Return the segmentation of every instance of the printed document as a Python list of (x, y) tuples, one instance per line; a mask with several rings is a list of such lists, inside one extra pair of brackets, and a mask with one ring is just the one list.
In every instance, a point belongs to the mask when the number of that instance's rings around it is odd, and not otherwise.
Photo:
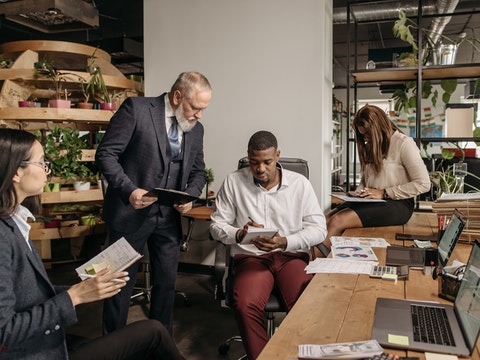
[(333, 246), (368, 246), (374, 248), (385, 248), (390, 245), (385, 239), (381, 238), (357, 237), (332, 236), (330, 239)]
[(122, 237), (93, 258), (87, 262), (76, 268), (76, 272), (82, 280), (84, 280), (93, 276), (100, 271), (108, 267), (109, 269), (109, 273), (119, 272), (124, 270), (140, 259), (142, 255), (133, 249), (133, 248), (124, 237)]
[(373, 266), (378, 265), (378, 262), (372, 261), (350, 260), (341, 259), (325, 258), (318, 258), (312, 261), (305, 267), (305, 271), (310, 274), (311, 273), (332, 273), (355, 274), (370, 274)]
[(357, 359), (368, 358), (373, 356), (382, 354), (384, 350), (378, 343), (376, 340), (369, 340), (365, 341), (361, 341), (346, 343), (337, 343), (321, 345), (309, 344), (299, 345), (298, 352), (298, 360), (317, 359)]

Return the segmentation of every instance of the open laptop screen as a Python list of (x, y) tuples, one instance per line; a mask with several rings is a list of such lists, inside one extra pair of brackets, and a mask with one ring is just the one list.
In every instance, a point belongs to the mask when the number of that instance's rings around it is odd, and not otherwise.
[(455, 302), (455, 308), (459, 322), (463, 332), (468, 348), (472, 350), (475, 346), (480, 329), (480, 243), (477, 239), (472, 248), (469, 261), (458, 293)]
[(438, 245), (439, 258), (441, 266), (446, 266), (450, 256), (461, 233), (464, 227), (465, 223), (460, 212), (456, 209), (450, 218), (450, 222), (443, 235)]

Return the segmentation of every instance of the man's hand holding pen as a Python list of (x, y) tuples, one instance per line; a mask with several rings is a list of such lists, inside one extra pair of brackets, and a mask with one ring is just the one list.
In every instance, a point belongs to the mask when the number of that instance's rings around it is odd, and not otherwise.
[(262, 228), (265, 226), (264, 225), (256, 223), (251, 217), (248, 217), (250, 221), (245, 224), (243, 228), (238, 230), (236, 233), (236, 241), (237, 243), (241, 243), (246, 234), (247, 234), (249, 226)]
[[(286, 237), (282, 237), (278, 233), (272, 237), (264, 236), (258, 236), (251, 240), (250, 243), (255, 245), (258, 249), (267, 252), (269, 252), (280, 248), (282, 250), (286, 249), (287, 243)], [(264, 225), (256, 223), (250, 216), (249, 218), (250, 221), (245, 224), (243, 228), (238, 230), (236, 234), (236, 239), (237, 243), (241, 243), (248, 231), (248, 226), (255, 227), (264, 228)]]

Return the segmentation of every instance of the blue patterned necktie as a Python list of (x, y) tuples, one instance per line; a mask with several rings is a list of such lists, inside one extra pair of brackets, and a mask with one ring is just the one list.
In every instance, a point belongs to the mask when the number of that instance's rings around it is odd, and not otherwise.
[(172, 158), (176, 158), (179, 152), (180, 146), (178, 136), (177, 121), (175, 116), (173, 116), (172, 118), (171, 116), (172, 123), (170, 128), (168, 132), (168, 137), (169, 139)]

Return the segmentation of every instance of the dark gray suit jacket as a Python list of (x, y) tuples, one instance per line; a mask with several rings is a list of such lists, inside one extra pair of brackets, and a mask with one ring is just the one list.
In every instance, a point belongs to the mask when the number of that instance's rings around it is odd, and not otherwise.
[(13, 220), (0, 218), (0, 359), (33, 359), (38, 360), (67, 359), (67, 353), (65, 339), (65, 328), (74, 324), (77, 320), (75, 309), (66, 291), (67, 287), (54, 287), (49, 280), (39, 255), (34, 246), (31, 251)]
[[(134, 209), (129, 202), (129, 196), (137, 187), (149, 190), (160, 186), (165, 175), (168, 164), (167, 151), (167, 139), (165, 123), (165, 93), (158, 97), (131, 97), (126, 99), (110, 121), (108, 128), (96, 152), (96, 163), (100, 171), (106, 178), (108, 186), (104, 202), (103, 217), (110, 227), (117, 232), (130, 233), (136, 231), (142, 224), (147, 216), (152, 216), (158, 212), (158, 204), (139, 210)], [(200, 195), (206, 180), (203, 147), (203, 125), (198, 121), (194, 128), (189, 132), (183, 134), (183, 160), (179, 190), (183, 191), (196, 196)], [(177, 212), (177, 222), (180, 226), (180, 216)]]

